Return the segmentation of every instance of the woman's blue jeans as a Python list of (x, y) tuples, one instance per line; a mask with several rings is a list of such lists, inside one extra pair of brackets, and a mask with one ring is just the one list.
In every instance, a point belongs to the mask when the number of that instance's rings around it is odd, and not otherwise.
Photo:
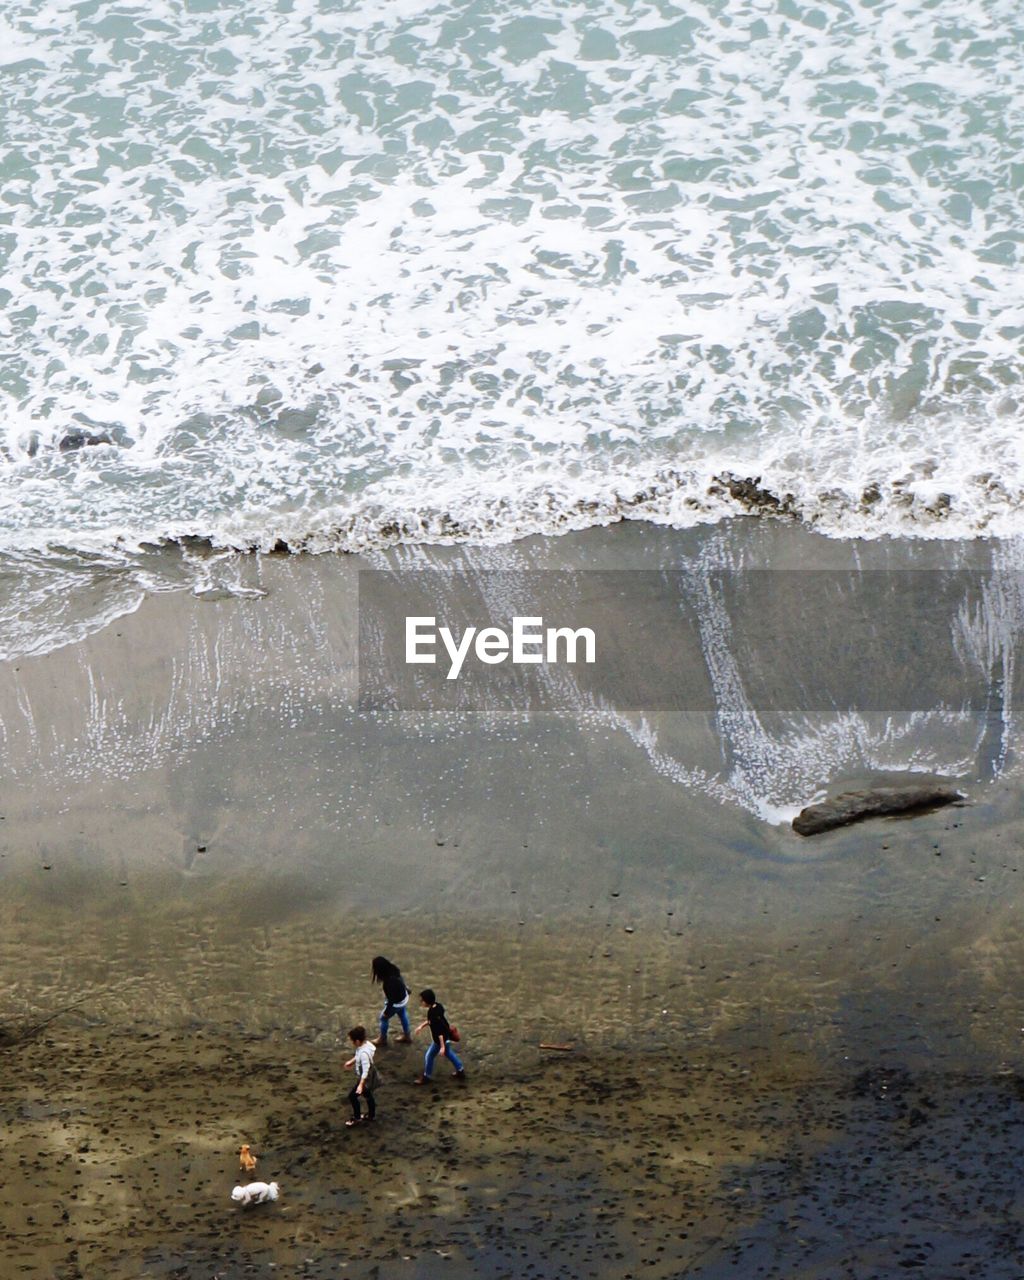
[(406, 1005), (397, 1008), (388, 1002), (381, 1013), (379, 1023), (381, 1036), (386, 1038), (391, 1017), (397, 1014), (405, 1035), (410, 1035), (410, 1024)]
[[(439, 1043), (432, 1042), (425, 1054), (423, 1075), (427, 1079), (431, 1078), (434, 1063), (440, 1051)], [(456, 1053), (450, 1041), (446, 1040), (446, 1056), (456, 1071), (464, 1070), (462, 1062)]]

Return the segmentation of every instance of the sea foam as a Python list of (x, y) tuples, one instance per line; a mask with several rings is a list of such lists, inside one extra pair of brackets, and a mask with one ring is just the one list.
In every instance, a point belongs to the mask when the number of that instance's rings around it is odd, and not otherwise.
[(1019, 287), (1022, 91), (1020, 12), (1009, 0), (821, 7), (745, 0), (683, 8), (643, 3), (395, 2), (350, 6), (326, 0), (59, 5), (0, 0), (4, 84), (0, 297), (4, 343), (0, 552), (45, 553), (54, 545), (100, 556), (186, 535), (243, 548), (361, 549), (399, 541), (497, 541), (633, 517), (684, 525), (750, 510), (796, 517), (832, 534), (964, 537), (1021, 530), (1024, 481), (1019, 399), (1024, 308)]

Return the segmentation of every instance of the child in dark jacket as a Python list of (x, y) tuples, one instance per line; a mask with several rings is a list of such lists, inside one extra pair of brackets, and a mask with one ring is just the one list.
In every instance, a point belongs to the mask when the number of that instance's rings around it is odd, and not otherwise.
[(466, 1073), (462, 1062), (452, 1046), (450, 1024), (446, 1016), (444, 1006), (437, 1001), (434, 991), (428, 988), (420, 992), (420, 1001), (427, 1011), (426, 1019), (414, 1030), (416, 1035), (425, 1027), (430, 1027), (432, 1042), (425, 1054), (423, 1073), (415, 1079), (415, 1084), (426, 1085), (431, 1083), (434, 1063), (438, 1056), (446, 1057), (453, 1067), (455, 1079), (464, 1084), (466, 1077)]

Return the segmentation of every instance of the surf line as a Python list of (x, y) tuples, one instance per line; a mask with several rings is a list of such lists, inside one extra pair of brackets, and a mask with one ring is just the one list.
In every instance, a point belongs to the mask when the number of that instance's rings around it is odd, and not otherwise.
[(562, 661), (571, 665), (581, 660), (588, 665), (596, 662), (596, 634), (591, 628), (545, 627), (543, 617), (513, 616), (511, 632), (497, 626), (467, 627), (457, 639), (448, 626), (438, 627), (436, 616), (407, 616), (405, 620), (405, 660), (407, 664), (434, 664), (437, 660), (437, 640), (441, 641), (449, 658), (448, 680), (458, 679), (471, 648), (479, 662), (492, 665), (509, 660), (514, 664), (556, 664)]

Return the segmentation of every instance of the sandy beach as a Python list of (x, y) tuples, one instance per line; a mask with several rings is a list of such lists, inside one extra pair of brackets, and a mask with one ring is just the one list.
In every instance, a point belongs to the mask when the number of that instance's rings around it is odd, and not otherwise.
[[(787, 524), (754, 521), (681, 533), (636, 525), (499, 548), (398, 551), (374, 558), (268, 557), (244, 561), (252, 596), (161, 594), (73, 646), (5, 664), (0, 679), (4, 775), (0, 807), (0, 1084), (3, 1274), (33, 1277), (438, 1276), (754, 1277), (1019, 1276), (1024, 1260), (1020, 1207), (1022, 840), (1015, 712), (1017, 627), (1002, 594), (963, 576), (998, 565), (998, 546), (831, 543)], [(653, 570), (701, 565), (722, 590), (692, 604), (701, 661), (689, 700), (616, 705), (615, 671), (599, 689), (559, 688), (547, 707), (518, 717), (501, 703), (457, 717), (359, 708), (358, 569)], [(376, 1126), (345, 1130), (344, 1031), (379, 1008), (367, 969), (378, 951), (396, 958), (414, 987), (433, 985), (465, 1033), (466, 1089), (439, 1075), (429, 1094), (412, 1086), (420, 1050), (395, 1046), (385, 1055)], [(875, 821), (804, 841), (773, 813), (838, 781), (869, 781), (914, 768), (955, 779), (968, 803), (906, 820)], [(843, 591), (870, 570), (886, 588), (931, 573), (928, 606), (860, 613)], [(281, 1183), (279, 1203), (241, 1211), (229, 1201), (242, 1141), (259, 1153), (258, 1175)], [(794, 612), (799, 594), (730, 585), (745, 570), (828, 575)]]
[[(1013, 0), (813, 4), (652, 0), (158, 0), (154, 4), (0, 2), (0, 1157), (0, 1280), (898, 1280), (1024, 1280), (1024, 375), (1021, 207), (1024, 22)], [(397, 964), (413, 995), (431, 988), (461, 1031), (466, 1077), (418, 1085), (427, 1039), (384, 1049), (375, 1121), (349, 1125), (351, 1027), (379, 1028), (373, 957)], [(248, 1206), (233, 1200), (244, 1145), (280, 1198)]]

